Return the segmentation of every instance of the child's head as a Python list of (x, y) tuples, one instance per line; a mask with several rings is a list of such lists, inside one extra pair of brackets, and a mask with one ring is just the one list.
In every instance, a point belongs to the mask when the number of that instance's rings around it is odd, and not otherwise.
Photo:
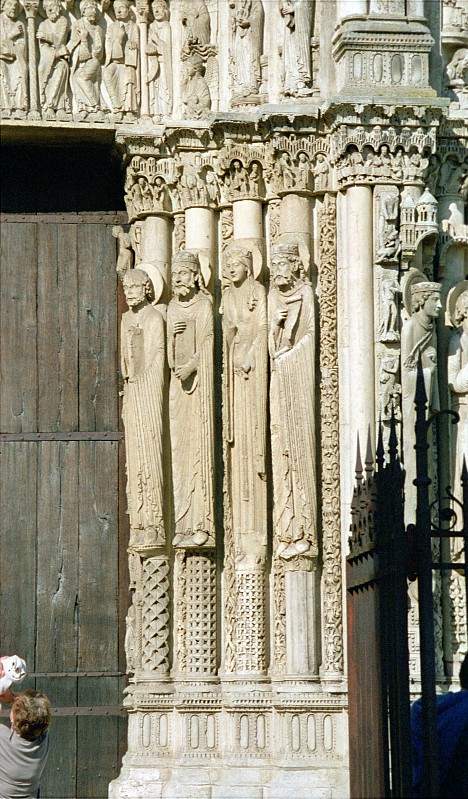
[(12, 704), (10, 716), (11, 723), (15, 732), (23, 738), (30, 741), (34, 741), (43, 735), (47, 730), (50, 722), (51, 710), (48, 698), (42, 693), (32, 690), (28, 690), (16, 695)]

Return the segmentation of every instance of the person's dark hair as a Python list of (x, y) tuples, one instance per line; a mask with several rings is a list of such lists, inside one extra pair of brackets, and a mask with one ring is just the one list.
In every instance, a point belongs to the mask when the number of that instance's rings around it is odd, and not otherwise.
[(468, 690), (468, 652), (465, 656), (460, 668), (459, 678), (461, 687), (463, 689)]
[(22, 693), (16, 694), (12, 706), (12, 725), (15, 732), (23, 738), (29, 741), (34, 741), (43, 735), (47, 730), (50, 722), (51, 712), (50, 704), (48, 698), (42, 693), (29, 689)]

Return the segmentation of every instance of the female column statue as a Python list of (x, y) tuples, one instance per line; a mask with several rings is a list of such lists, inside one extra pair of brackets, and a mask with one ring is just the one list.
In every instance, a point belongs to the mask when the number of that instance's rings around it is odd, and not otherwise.
[(171, 376), (169, 405), (170, 415), (173, 482), (175, 514), (174, 546), (189, 546), (214, 545), (213, 471), (213, 314), (211, 298), (203, 284), (198, 256), (191, 252), (181, 250), (175, 256), (172, 263), (172, 276), (173, 298), (169, 303), (167, 315), (167, 352)]
[(225, 348), (224, 375), (225, 396), (224, 405), (227, 416), (226, 429), (230, 455), (230, 485), (233, 533), (238, 547), (243, 553), (254, 556), (259, 555), (266, 542), (266, 506), (265, 457), (267, 378), (267, 322), (265, 289), (253, 276), (252, 252), (235, 243), (226, 253), (225, 277), (229, 282), (223, 293), (223, 324)]
[(125, 382), (124, 387), (123, 418), (125, 429), (127, 468), (127, 494), (131, 533), (130, 543), (134, 546), (151, 546), (164, 544), (165, 539), (163, 513), (162, 424), (165, 357), (164, 322), (161, 314), (150, 302), (151, 285), (147, 273), (141, 269), (129, 269), (123, 277), (123, 286), (129, 310), (122, 316), (121, 331), (122, 374)]

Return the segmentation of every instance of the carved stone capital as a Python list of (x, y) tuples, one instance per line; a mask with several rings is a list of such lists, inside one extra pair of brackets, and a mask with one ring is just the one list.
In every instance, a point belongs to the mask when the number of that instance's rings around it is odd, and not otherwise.
[(34, 18), (36, 17), (39, 7), (39, 0), (24, 0), (23, 5), (27, 19)]

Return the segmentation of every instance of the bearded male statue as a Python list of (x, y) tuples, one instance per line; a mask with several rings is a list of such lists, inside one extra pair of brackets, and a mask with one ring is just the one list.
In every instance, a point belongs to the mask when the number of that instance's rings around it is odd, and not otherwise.
[(150, 302), (152, 289), (147, 273), (141, 269), (128, 269), (123, 278), (123, 286), (129, 310), (122, 315), (121, 330), (121, 343), (122, 373), (124, 380), (123, 419), (124, 423), (127, 465), (127, 495), (130, 520), (130, 546), (148, 547), (164, 544), (165, 538), (163, 515), (163, 463), (162, 458), (163, 398), (165, 359), (164, 323), (162, 315)]
[(277, 554), (288, 561), (298, 555), (314, 559), (317, 555), (317, 526), (314, 399), (315, 391), (315, 327), (313, 290), (307, 277), (297, 244), (280, 243), (273, 248), (271, 262), (272, 278), (269, 296), (269, 349), (271, 360), (270, 404), (271, 410), (273, 482), (274, 486), (274, 524)]
[(181, 250), (174, 257), (172, 264), (172, 285), (173, 297), (169, 303), (167, 315), (167, 345), (168, 361), (171, 372), (169, 406), (170, 418), (175, 519), (174, 546), (214, 546), (213, 471), (213, 312), (211, 298), (203, 283), (199, 259), (195, 253)]

